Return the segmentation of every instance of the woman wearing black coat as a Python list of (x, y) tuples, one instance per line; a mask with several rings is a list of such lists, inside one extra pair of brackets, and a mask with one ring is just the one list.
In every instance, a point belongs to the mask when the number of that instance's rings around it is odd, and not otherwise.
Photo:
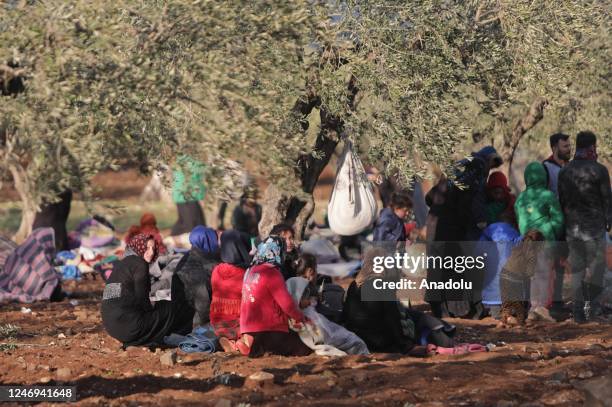
[(149, 263), (153, 262), (157, 256), (157, 249), (154, 237), (150, 235), (138, 234), (128, 242), (124, 259), (116, 263), (112, 273), (108, 279), (105, 286), (101, 308), (101, 313), (103, 324), (109, 335), (123, 343), (124, 347), (131, 346), (162, 344), (164, 337), (172, 333), (185, 334), (191, 332), (194, 312), (185, 299), (184, 287), (180, 279), (175, 275), (172, 280), (171, 301), (157, 301), (153, 307), (149, 299), (150, 288)]

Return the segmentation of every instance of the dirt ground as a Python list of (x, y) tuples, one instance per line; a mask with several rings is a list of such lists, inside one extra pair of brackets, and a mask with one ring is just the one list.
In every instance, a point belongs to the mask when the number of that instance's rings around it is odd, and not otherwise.
[[(120, 343), (108, 336), (101, 325), (99, 303), (103, 287), (102, 280), (87, 279), (65, 285), (64, 290), (71, 292), (71, 298), (57, 303), (38, 303), (27, 305), (33, 313), (22, 313), (20, 304), (3, 305), (0, 309), (0, 324), (15, 324), (21, 328), (13, 338), (0, 340), (19, 344), (16, 349), (0, 351), (0, 383), (4, 385), (61, 384), (76, 385), (79, 405), (147, 405), (164, 406), (193, 405), (228, 406), (243, 405), (321, 405), (476, 406), (582, 406), (586, 397), (581, 388), (587, 382), (603, 376), (612, 377), (612, 326), (609, 322), (593, 322), (580, 326), (567, 321), (555, 324), (539, 323), (523, 328), (500, 328), (491, 319), (475, 321), (452, 320), (458, 325), (460, 341), (496, 344), (491, 352), (466, 355), (417, 358), (391, 354), (337, 358), (314, 356), (294, 358), (271, 356), (252, 360), (235, 354), (216, 353), (211, 355), (178, 353), (178, 363), (170, 367), (160, 364), (161, 351), (153, 352), (145, 348), (120, 349)], [(261, 370), (274, 374), (274, 383), (255, 389), (244, 379)]]

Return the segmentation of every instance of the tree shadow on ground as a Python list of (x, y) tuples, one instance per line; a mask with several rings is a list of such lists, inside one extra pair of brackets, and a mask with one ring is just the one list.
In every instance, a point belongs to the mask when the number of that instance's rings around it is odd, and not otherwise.
[[(222, 384), (216, 377), (205, 379), (194, 379), (167, 377), (159, 377), (151, 375), (143, 375), (127, 378), (108, 378), (97, 376), (88, 376), (69, 383), (61, 383), (53, 380), (45, 385), (52, 386), (58, 385), (69, 386), (76, 386), (78, 399), (94, 396), (100, 396), (110, 399), (114, 399), (128, 396), (140, 393), (147, 393), (154, 394), (158, 393), (162, 390), (184, 390), (202, 393), (208, 392), (219, 386), (238, 388), (242, 387), (244, 383), (244, 379), (234, 375), (228, 385)], [(2, 383), (6, 386), (19, 386), (24, 385), (19, 383)]]

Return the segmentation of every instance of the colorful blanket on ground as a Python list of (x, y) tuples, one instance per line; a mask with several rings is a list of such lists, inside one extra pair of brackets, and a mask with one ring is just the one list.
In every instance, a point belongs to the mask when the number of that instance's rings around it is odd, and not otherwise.
[(108, 224), (94, 218), (90, 218), (83, 221), (78, 225), (75, 231), (69, 233), (69, 238), (72, 242), (71, 245), (75, 248), (81, 246), (88, 248), (97, 248), (112, 245), (118, 245), (114, 229)]
[(24, 302), (32, 302), (42, 300), (48, 300), (59, 282), (59, 278), (53, 266), (53, 262), (55, 250), (54, 233), (53, 228), (41, 228), (33, 231), (27, 239), (10, 254), (6, 261), (4, 269), (0, 273), (0, 303), (13, 301)]

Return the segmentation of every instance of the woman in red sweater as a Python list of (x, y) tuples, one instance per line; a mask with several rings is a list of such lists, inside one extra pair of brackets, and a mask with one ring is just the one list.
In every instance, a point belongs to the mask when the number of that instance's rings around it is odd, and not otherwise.
[(289, 318), (293, 319), (297, 325), (305, 321), (304, 316), (295, 303), (287, 290), (280, 268), (284, 261), (285, 250), (283, 238), (271, 236), (258, 246), (252, 265), (245, 274), (243, 283), (242, 298), (240, 313), (240, 330), (242, 337), (237, 343), (237, 347), (243, 354), (255, 357), (268, 353), (286, 356), (304, 356), (313, 352), (300, 339), (294, 331), (289, 332), (288, 322)]
[(239, 338), (240, 328), (240, 312), (242, 292), (242, 287), (245, 270), (250, 264), (249, 246), (250, 242), (249, 236), (236, 230), (225, 231), (221, 236), (220, 256), (222, 262), (213, 269), (211, 278), (212, 294), (212, 300), (210, 308), (210, 321), (215, 333), (220, 339), (221, 344), (228, 343), (223, 338), (234, 341)]

